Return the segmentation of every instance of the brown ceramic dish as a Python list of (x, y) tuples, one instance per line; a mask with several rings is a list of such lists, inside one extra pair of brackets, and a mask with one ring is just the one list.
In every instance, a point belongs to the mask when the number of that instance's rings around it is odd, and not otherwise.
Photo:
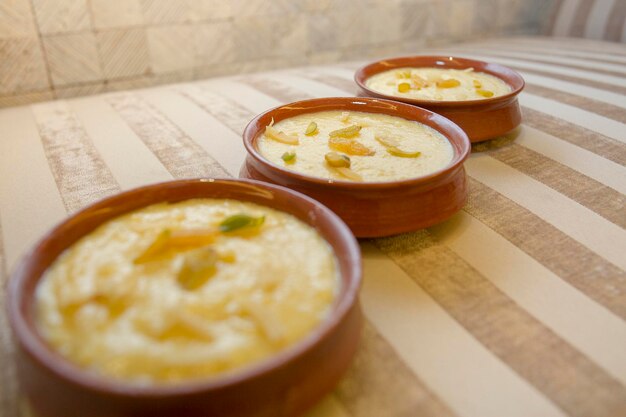
[[(43, 237), (25, 257), (12, 276), (8, 286), (8, 314), (17, 344), (18, 375), (22, 390), (37, 417), (149, 417), (243, 416), (266, 417), (298, 415), (331, 389), (346, 369), (355, 351), (359, 337), (362, 319), (357, 297), (361, 276), (361, 264), (359, 247), (346, 225), (328, 209), (307, 197), (283, 188), (251, 181), (210, 179), (176, 181), (153, 185), (122, 193), (99, 202), (72, 216)], [(289, 213), (315, 228), (331, 245), (338, 259), (341, 278), (341, 288), (330, 317), (302, 341), (264, 361), (224, 376), (169, 386), (136, 386), (92, 375), (71, 364), (48, 347), (35, 330), (34, 319), (34, 290), (43, 273), (63, 250), (104, 222), (127, 212), (159, 202), (175, 202), (198, 197), (229, 198), (252, 202)]]
[[(367, 65), (356, 71), (354, 78), (365, 96), (382, 98), (404, 102), (422, 107), (444, 116), (459, 125), (467, 134), (471, 142), (478, 142), (494, 138), (505, 134), (515, 129), (521, 122), (521, 113), (517, 97), (525, 85), (523, 78), (515, 71), (507, 67), (497, 64), (463, 58), (447, 56), (411, 56), (382, 60)], [(505, 95), (479, 100), (451, 101), (440, 101), (398, 97), (384, 94), (374, 91), (366, 86), (367, 79), (376, 74), (389, 70), (403, 67), (431, 67), (455, 69), (463, 69), (471, 67), (478, 71), (493, 75), (508, 83), (512, 91)]]
[[(308, 195), (323, 203), (341, 217), (358, 237), (379, 237), (415, 230), (436, 224), (448, 218), (461, 209), (467, 198), (466, 174), (462, 165), (470, 151), (470, 143), (465, 133), (451, 121), (435, 113), (413, 106), (394, 101), (366, 98), (337, 97), (316, 99), (297, 102), (277, 107), (255, 117), (246, 127), (243, 136), (248, 155), (240, 173), (240, 177), (260, 180), (285, 186)], [(276, 122), (301, 114), (331, 110), (356, 111), (385, 114), (420, 122), (437, 130), (449, 140), (454, 150), (454, 157), (447, 167), (425, 176), (400, 181), (368, 182), (335, 181), (304, 175), (271, 163), (263, 157), (257, 148), (256, 141), (273, 118)]]

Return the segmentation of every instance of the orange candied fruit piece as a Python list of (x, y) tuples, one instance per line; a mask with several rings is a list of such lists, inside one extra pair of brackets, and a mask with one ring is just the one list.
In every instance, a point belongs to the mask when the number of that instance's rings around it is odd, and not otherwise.
[(436, 82), (437, 87), (442, 88), (452, 88), (457, 87), (460, 85), (460, 81), (455, 79), (449, 79), (445, 80), (441, 80)]
[(494, 94), (492, 91), (480, 89), (478, 89), (477, 88), (476, 93), (484, 97), (489, 98), (495, 95)]
[(329, 147), (336, 151), (345, 153), (351, 155), (366, 156), (370, 156), (376, 153), (364, 145), (360, 143), (355, 140), (347, 139), (339, 137), (330, 137), (329, 140)]

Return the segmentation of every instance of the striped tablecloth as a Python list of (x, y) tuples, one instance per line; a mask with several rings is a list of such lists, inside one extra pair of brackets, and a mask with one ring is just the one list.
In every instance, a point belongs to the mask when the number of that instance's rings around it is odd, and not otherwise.
[[(441, 417), (626, 416), (626, 45), (584, 40), (520, 38), (458, 45), (443, 52), (503, 63), (521, 72), (528, 84), (520, 98), (525, 120), (519, 135), (478, 145), (466, 164), (471, 194), (466, 208), (444, 224), (414, 233), (362, 242), (365, 270), (361, 299), (367, 321), (362, 343), (352, 368), (334, 391), (311, 412), (311, 416), (385, 417), (432, 416)], [(314, 97), (354, 95), (352, 75), (357, 63), (237, 76), (0, 110), (0, 268), (5, 278), (23, 252), (45, 231), (67, 215), (100, 198), (147, 183), (190, 177), (236, 176), (245, 156), (240, 135), (247, 122), (256, 114), (281, 103)], [(0, 415), (17, 416), (17, 395), (5, 314), (0, 315)]]

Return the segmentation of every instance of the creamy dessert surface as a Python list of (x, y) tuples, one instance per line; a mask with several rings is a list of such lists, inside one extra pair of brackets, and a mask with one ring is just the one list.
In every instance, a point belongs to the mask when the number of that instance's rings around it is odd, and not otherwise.
[[(451, 162), (454, 152), (451, 144), (441, 133), (421, 123), (383, 114), (359, 112), (325, 111), (304, 114), (282, 120), (272, 126), (273, 132), (280, 132), (292, 139), (296, 138), (298, 143), (287, 143), (275, 139), (267, 131), (258, 138), (257, 145), (260, 152), (266, 159), (279, 166), (304, 174), (325, 179), (373, 182), (401, 180), (423, 176), (443, 168)], [(349, 171), (357, 177), (345, 176), (346, 172), (331, 165), (325, 156), (331, 152), (349, 159)], [(346, 128), (347, 134), (332, 137), (333, 133)], [(317, 130), (313, 133), (306, 133), (314, 124)], [(359, 130), (355, 135), (350, 129)]]
[(419, 68), (406, 67), (385, 71), (374, 75), (366, 80), (366, 86), (377, 92), (393, 96), (427, 100), (450, 101), (477, 100), (500, 96), (512, 92), (511, 87), (501, 79), (487, 73), (475, 71), (471, 68), (463, 70), (427, 67)]
[(197, 199), (173, 204), (158, 204), (122, 216), (102, 225), (67, 249), (49, 268), (36, 289), (36, 313), (38, 329), (48, 343), (67, 359), (95, 373), (139, 384), (160, 384), (205, 377), (233, 370), (269, 357), (305, 337), (328, 316), (339, 289), (338, 267), (330, 246), (315, 230), (289, 214), (251, 203), (229, 200)]

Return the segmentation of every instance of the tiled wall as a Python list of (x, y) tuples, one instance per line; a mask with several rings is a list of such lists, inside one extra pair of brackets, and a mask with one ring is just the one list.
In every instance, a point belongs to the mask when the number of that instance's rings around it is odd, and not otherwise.
[(0, 0), (0, 107), (47, 99), (73, 96), (251, 71), (289, 66), (333, 62), (339, 60), (392, 54), (402, 48), (501, 33), (535, 33), (553, 2), (549, 0)]

